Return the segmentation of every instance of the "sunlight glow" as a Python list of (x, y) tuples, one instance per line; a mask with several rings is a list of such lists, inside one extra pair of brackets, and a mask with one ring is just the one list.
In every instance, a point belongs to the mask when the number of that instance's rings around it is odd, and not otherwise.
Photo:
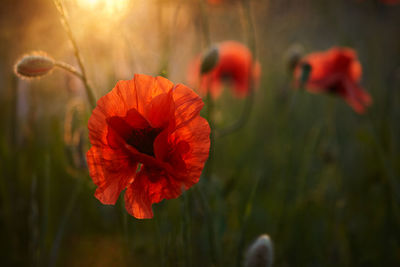
[(109, 15), (114, 15), (118, 16), (122, 13), (124, 13), (124, 11), (128, 6), (128, 4), (129, 0), (76, 0), (77, 4), (83, 9), (88, 10), (99, 12), (100, 14)]

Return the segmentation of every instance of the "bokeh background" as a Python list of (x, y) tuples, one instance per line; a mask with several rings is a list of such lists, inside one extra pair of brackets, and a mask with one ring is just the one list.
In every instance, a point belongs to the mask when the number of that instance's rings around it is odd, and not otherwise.
[[(63, 28), (56, 8), (51, 0), (1, 0), (0, 8), (0, 266), (242, 266), (242, 256), (251, 242), (261, 234), (268, 232), (275, 244), (275, 266), (400, 266), (400, 5), (389, 5), (373, 0), (358, 1), (354, 0), (251, 0), (251, 10), (256, 32), (257, 57), (262, 67), (262, 75), (250, 118), (244, 127), (228, 136), (216, 140), (211, 175), (178, 198), (154, 205), (155, 218), (149, 220), (138, 220), (126, 214), (122, 196), (114, 207), (102, 205), (93, 195), (95, 188), (85, 166), (84, 155), (88, 148), (86, 123), (90, 113), (85, 97), (84, 88), (79, 80), (59, 69), (42, 79), (28, 81), (17, 78), (13, 72), (13, 65), (21, 55), (34, 50), (43, 50), (53, 57), (77, 67), (72, 47)], [(64, 0), (71, 26), (83, 58), (91, 82), (98, 98), (111, 90), (118, 80), (132, 78), (134, 73), (166, 76), (175, 83), (186, 83), (187, 68), (193, 58), (206, 50), (204, 24), (209, 24), (209, 37), (212, 43), (230, 40), (247, 43), (246, 23), (238, 1), (225, 1), (212, 5), (200, 0)], [(288, 52), (293, 45), (302, 46), (305, 53), (328, 49), (333, 46), (347, 46), (357, 50), (363, 69), (362, 85), (372, 95), (374, 103), (366, 115), (358, 115), (338, 97), (293, 91), (292, 75), (287, 68)], [(234, 121), (243, 110), (244, 101), (231, 96), (227, 87), (216, 105), (216, 126), (221, 127)]]

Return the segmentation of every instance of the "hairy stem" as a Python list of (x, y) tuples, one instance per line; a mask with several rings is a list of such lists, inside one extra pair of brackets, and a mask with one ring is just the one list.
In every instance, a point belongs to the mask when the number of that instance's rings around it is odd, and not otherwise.
[(82, 73), (81, 73), (75, 68), (71, 65), (61, 61), (56, 61), (54, 65), (76, 76), (83, 81), (83, 77)]
[[(96, 105), (96, 99), (94, 95), (93, 90), (88, 81), (87, 75), (86, 72), (80, 52), (78, 46), (71, 29), (69, 22), (68, 23), (66, 12), (61, 0), (53, 0), (54, 3), (61, 17), (61, 22), (73, 47), (75, 57), (78, 63), (81, 73), (80, 78), (84, 84), (88, 100), (93, 109)], [(73, 72), (71, 72), (76, 75), (78, 74)], [(65, 69), (69, 71), (71, 70)], [(57, 66), (61, 67), (60, 65)]]

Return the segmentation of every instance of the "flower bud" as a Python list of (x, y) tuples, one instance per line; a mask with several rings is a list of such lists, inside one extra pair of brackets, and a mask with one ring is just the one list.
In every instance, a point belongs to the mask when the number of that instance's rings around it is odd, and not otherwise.
[(54, 67), (54, 60), (45, 53), (40, 51), (38, 52), (34, 52), (28, 55), (24, 55), (21, 59), (16, 62), (14, 69), (15, 73), (21, 78), (39, 78), (49, 73)]
[(301, 69), (300, 82), (300, 86), (303, 87), (307, 82), (310, 76), (312, 70), (312, 66), (307, 62), (303, 62), (302, 64), (301, 62)]
[(251, 244), (246, 254), (245, 263), (244, 267), (271, 267), (273, 262), (273, 247), (272, 242), (269, 236), (265, 234), (260, 236)]
[(285, 56), (285, 60), (289, 71), (292, 72), (296, 67), (304, 53), (304, 49), (303, 46), (297, 43), (291, 45), (286, 52)]
[(205, 54), (203, 57), (201, 65), (201, 74), (204, 74), (212, 70), (216, 65), (218, 61), (219, 57), (219, 52), (217, 47), (211, 47)]

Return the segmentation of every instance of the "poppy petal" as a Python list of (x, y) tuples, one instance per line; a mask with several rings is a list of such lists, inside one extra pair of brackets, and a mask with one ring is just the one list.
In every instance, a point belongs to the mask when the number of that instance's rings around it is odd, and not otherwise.
[(186, 174), (188, 178), (185, 182), (186, 189), (192, 185), (198, 182), (200, 176), (205, 162), (208, 157), (209, 153), (210, 143), (209, 136), (210, 132), (210, 128), (207, 122), (203, 117), (197, 117), (190, 121), (185, 127), (177, 129), (175, 133), (172, 136), (172, 138), (176, 138), (176, 143), (183, 141), (188, 144), (189, 144), (190, 148), (189, 152), (184, 154), (183, 159), (186, 165)]
[(126, 112), (136, 106), (136, 98), (134, 94), (135, 90), (134, 83), (133, 81), (119, 81), (113, 89), (108, 93), (97, 101), (97, 106), (93, 111), (88, 123), (89, 133), (89, 138), (92, 145), (107, 145), (107, 139), (108, 131), (107, 118), (115, 116), (122, 117), (126, 116)]
[(169, 199), (178, 197), (181, 193), (181, 188), (180, 183), (172, 180), (167, 176), (160, 173), (155, 174), (147, 171), (146, 169), (142, 169), (138, 174), (136, 178), (133, 182), (127, 189), (125, 193), (125, 206), (127, 211), (133, 216), (139, 219), (147, 219), (153, 217), (152, 204), (160, 202), (163, 199)]
[(164, 93), (159, 95), (154, 98), (149, 105), (146, 116), (149, 122), (153, 128), (161, 128), (167, 125), (173, 116), (174, 114), (174, 103), (172, 95), (172, 90), (168, 93)]
[(367, 93), (357, 85), (348, 80), (346, 80), (346, 92), (344, 98), (347, 103), (358, 113), (360, 114), (365, 113), (366, 109), (366, 107), (372, 104), (372, 100), (369, 94)]
[(134, 177), (137, 167), (137, 163), (130, 160), (128, 155), (119, 150), (113, 150), (105, 147), (103, 148), (94, 146), (87, 152), (87, 158), (90, 176), (91, 176), (93, 181), (98, 187), (95, 193), (96, 198), (100, 200), (104, 204), (115, 204), (121, 191), (125, 188)]
[(169, 132), (168, 134), (168, 129), (165, 129), (164, 131), (159, 134), (156, 138), (154, 142), (154, 151), (156, 158), (164, 162), (165, 162), (168, 156), (169, 150), (168, 138)]
[(152, 99), (159, 95), (167, 92), (173, 87), (173, 83), (164, 78), (160, 77), (155, 78), (147, 75), (135, 74), (134, 79), (135, 86), (136, 90), (135, 89), (137, 99), (136, 106), (136, 110), (141, 114), (146, 114), (148, 106), (151, 103)]
[(173, 97), (175, 104), (175, 111), (176, 129), (184, 126), (188, 123), (195, 117), (199, 115), (200, 111), (204, 105), (204, 104), (201, 98), (189, 88), (182, 84), (178, 84), (173, 90)]
[(350, 69), (350, 75), (351, 79), (355, 82), (359, 82), (361, 78), (362, 74), (362, 70), (361, 65), (358, 61), (354, 61), (351, 66)]

